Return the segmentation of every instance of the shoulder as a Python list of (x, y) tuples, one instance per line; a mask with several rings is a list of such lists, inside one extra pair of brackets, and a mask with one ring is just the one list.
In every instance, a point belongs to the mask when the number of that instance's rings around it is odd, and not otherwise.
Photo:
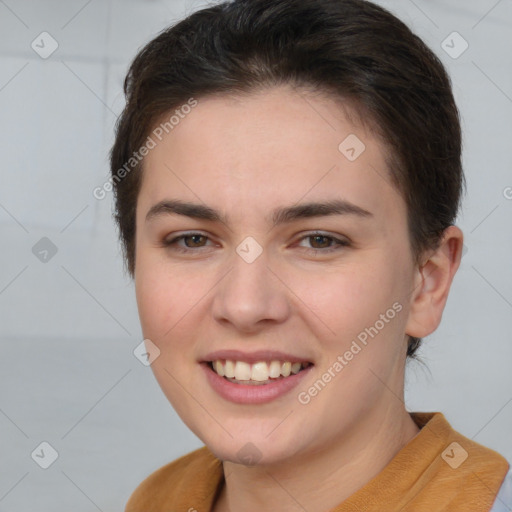
[(481, 507), (477, 510), (485, 510), (489, 512), (512, 512), (512, 477), (510, 465), (506, 458), (501, 454), (487, 446), (483, 445), (453, 429), (453, 428), (441, 412), (434, 413), (415, 413), (413, 417), (423, 433), (422, 437), (418, 434), (416, 442), (422, 441), (425, 453), (430, 453), (436, 469), (435, 474), (435, 479), (439, 487), (464, 489), (464, 493), (454, 493), (447, 510), (463, 510), (462, 506), (473, 504), (472, 511), (477, 504)]
[(512, 467), (507, 473), (500, 487), (494, 503), (490, 511), (491, 512), (509, 512), (512, 508)]
[(126, 505), (125, 512), (145, 512), (149, 509), (156, 510), (171, 506), (179, 508), (178, 502), (185, 500), (189, 501), (196, 496), (206, 496), (215, 490), (223, 474), (222, 463), (208, 448), (204, 446), (177, 459), (156, 470), (143, 480), (133, 492)]

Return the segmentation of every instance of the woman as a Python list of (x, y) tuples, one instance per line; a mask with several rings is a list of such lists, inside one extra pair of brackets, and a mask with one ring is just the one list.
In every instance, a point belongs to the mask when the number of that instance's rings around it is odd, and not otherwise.
[(423, 337), (437, 329), (461, 255), (463, 234), (455, 225), (463, 184), (460, 123), (449, 79), (441, 63), (416, 35), (386, 10), (363, 0), (237, 0), (200, 10), (156, 37), (135, 57), (125, 81), (126, 107), (118, 122), (111, 160), (118, 223), (128, 270), (135, 281), (138, 307), (148, 358), (162, 390), (185, 423), (207, 445), (153, 472), (131, 495), (126, 512), (296, 510), (319, 511), (497, 511), (511, 505), (509, 464), (503, 456), (455, 432), (440, 412), (407, 412), (403, 401), (405, 360), (414, 357)]

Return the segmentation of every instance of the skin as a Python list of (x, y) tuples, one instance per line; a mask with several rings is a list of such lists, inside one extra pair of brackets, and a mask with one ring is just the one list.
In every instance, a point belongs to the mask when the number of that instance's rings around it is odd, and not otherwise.
[[(403, 403), (406, 335), (424, 337), (437, 328), (461, 254), (463, 234), (455, 225), (447, 229), (439, 249), (426, 253), (422, 265), (416, 268), (410, 248), (405, 201), (389, 181), (383, 144), (351, 116), (349, 121), (342, 106), (330, 98), (282, 86), (238, 98), (222, 96), (200, 98), (197, 105), (147, 156), (137, 205), (135, 287), (143, 334), (161, 350), (151, 367), (163, 391), (186, 425), (222, 460), (227, 481), (215, 505), (215, 511), (292, 510), (324, 511), (344, 501), (383, 469), (396, 453), (419, 432)], [(224, 349), (255, 350), (274, 349), (299, 356), (315, 365), (300, 386), (268, 404), (234, 404), (220, 397), (210, 386), (198, 361), (210, 351)], [(298, 393), (307, 389), (349, 348), (353, 340), (398, 301), (403, 309), (305, 406), (298, 401)], [(324, 201), (341, 197), (370, 212), (371, 216), (341, 215), (318, 216), (272, 227), (267, 216), (272, 209), (312, 201)], [(146, 222), (146, 214), (153, 205), (167, 198), (206, 204), (227, 216), (227, 222), (201, 220), (174, 214), (157, 216)], [(367, 148), (355, 161), (349, 161), (337, 148), (349, 134), (356, 134)], [(254, 262), (248, 264), (235, 250), (246, 236), (252, 236), (264, 250)], [(237, 452), (249, 441), (258, 448), (261, 459), (252, 467), (242, 465)], [(182, 240), (173, 246), (163, 246), (163, 240), (196, 230), (207, 237)], [(351, 242), (349, 246), (338, 246), (330, 239), (307, 238), (314, 231)], [(178, 248), (188, 248), (190, 253), (179, 253)]]

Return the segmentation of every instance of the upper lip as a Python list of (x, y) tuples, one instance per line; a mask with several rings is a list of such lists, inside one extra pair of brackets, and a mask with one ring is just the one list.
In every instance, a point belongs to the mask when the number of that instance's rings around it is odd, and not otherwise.
[(288, 361), (293, 363), (296, 362), (313, 362), (306, 358), (273, 350), (261, 350), (250, 352), (245, 352), (233, 349), (231, 350), (220, 350), (209, 353), (204, 356), (202, 360), (203, 362), (207, 362), (219, 360), (223, 360), (242, 361), (251, 364), (262, 361)]

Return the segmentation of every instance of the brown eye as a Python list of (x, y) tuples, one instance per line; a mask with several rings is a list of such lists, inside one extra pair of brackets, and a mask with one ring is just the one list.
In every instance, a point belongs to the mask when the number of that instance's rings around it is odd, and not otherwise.
[(315, 254), (324, 254), (342, 250), (344, 247), (348, 247), (351, 244), (346, 240), (341, 239), (322, 233), (312, 233), (301, 238), (300, 243), (306, 240), (310, 246), (299, 245), (304, 248), (306, 252)]
[[(181, 238), (185, 241), (185, 246), (189, 247), (199, 247), (203, 246), (202, 243), (203, 242), (208, 238), (203, 235), (198, 234), (195, 234), (191, 235), (186, 235)], [(191, 245), (186, 242), (187, 240), (191, 240)]]
[(308, 237), (311, 241), (312, 239), (312, 244), (313, 248), (326, 248), (330, 247), (330, 243), (332, 239), (331, 237), (328, 237), (324, 235), (312, 235)]
[(162, 243), (162, 245), (170, 250), (185, 253), (200, 252), (202, 251), (194, 251), (194, 249), (200, 249), (208, 247), (207, 242), (209, 241), (209, 237), (201, 233), (193, 233), (186, 233), (171, 239), (165, 239)]

